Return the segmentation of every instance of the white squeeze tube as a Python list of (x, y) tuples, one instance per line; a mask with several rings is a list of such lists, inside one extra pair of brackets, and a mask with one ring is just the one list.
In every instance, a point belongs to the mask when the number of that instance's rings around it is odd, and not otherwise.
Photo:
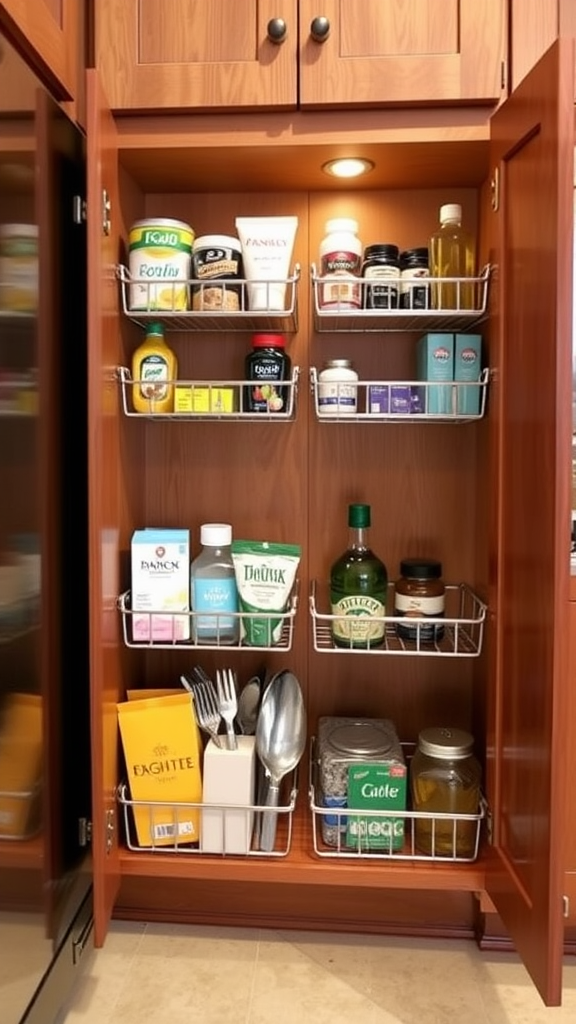
[(290, 273), (290, 265), (298, 222), (297, 216), (242, 217), (238, 216), (235, 223), (242, 250), (243, 266), (248, 292), (248, 305), (250, 310), (285, 310), (286, 281)]

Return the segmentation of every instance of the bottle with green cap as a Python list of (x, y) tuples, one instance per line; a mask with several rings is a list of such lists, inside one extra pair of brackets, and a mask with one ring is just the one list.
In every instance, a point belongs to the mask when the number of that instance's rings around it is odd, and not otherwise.
[(371, 505), (357, 503), (348, 505), (349, 544), (347, 549), (332, 565), (330, 576), (330, 592), (331, 614), (336, 617), (331, 620), (332, 637), (336, 646), (345, 648), (366, 649), (381, 646), (385, 636), (385, 618), (388, 578), (386, 566), (369, 546), (369, 530), (371, 523)]
[(174, 409), (174, 382), (177, 376), (177, 358), (165, 341), (163, 324), (159, 323), (151, 323), (147, 329), (145, 339), (135, 351), (132, 360), (132, 376), (134, 383), (132, 389), (133, 406), (136, 412), (152, 414), (159, 413), (172, 413)]

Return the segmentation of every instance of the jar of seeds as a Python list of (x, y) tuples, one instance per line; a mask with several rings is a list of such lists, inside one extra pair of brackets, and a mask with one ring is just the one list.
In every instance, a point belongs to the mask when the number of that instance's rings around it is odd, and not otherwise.
[[(406, 764), (394, 724), (390, 720), (346, 717), (325, 716), (319, 719), (317, 746), (318, 780), (320, 793), (319, 804), (333, 811), (322, 814), (322, 839), (329, 846), (351, 849), (359, 853), (375, 849), (390, 853), (402, 847), (404, 839), (404, 818), (369, 812), (406, 810)], [(363, 814), (342, 814), (342, 808), (358, 810)]]

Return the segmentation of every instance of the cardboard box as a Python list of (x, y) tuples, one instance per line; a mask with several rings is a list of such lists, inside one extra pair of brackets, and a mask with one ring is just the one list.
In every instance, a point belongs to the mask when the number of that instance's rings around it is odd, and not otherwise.
[[(482, 368), (482, 337), (477, 334), (455, 334), (454, 363), (454, 381), (459, 382), (474, 382), (480, 379)], [(457, 388), (457, 412), (464, 414), (478, 415), (480, 411), (480, 397), (481, 387), (467, 386)]]
[[(406, 809), (407, 768), (403, 765), (367, 763), (350, 766), (348, 770), (348, 791), (347, 802), (349, 810), (377, 811), (392, 810), (401, 812)], [(371, 816), (368, 812), (361, 815), (349, 813), (346, 819), (346, 846), (358, 849), (379, 849), (390, 850), (402, 848), (404, 841), (404, 820), (402, 816)]]
[[(452, 382), (454, 378), (454, 335), (450, 333), (428, 333), (420, 338), (417, 344), (417, 379), (424, 381), (435, 381)], [(426, 413), (431, 414), (451, 414), (456, 412), (454, 405), (454, 388), (449, 384), (434, 386), (429, 386), (424, 389), (426, 400)]]
[[(119, 726), (123, 747), (131, 800), (145, 802), (132, 807), (138, 845), (146, 847), (171, 846), (198, 842), (200, 838), (200, 810), (182, 805), (200, 803), (202, 799), (201, 742), (191, 694), (183, 692), (175, 695), (131, 700), (117, 704)], [(164, 806), (151, 806), (154, 801), (161, 801)]]
[(225, 414), (235, 412), (237, 408), (237, 389), (233, 387), (222, 387), (215, 385), (176, 385), (175, 390), (175, 403), (174, 408), (176, 413), (210, 413)]
[(412, 388), (408, 385), (370, 385), (368, 389), (368, 412), (375, 414), (410, 414), (412, 410)]
[(157, 529), (136, 530), (132, 536), (131, 551), (131, 583), (132, 633), (134, 642), (155, 640), (170, 642), (188, 640), (190, 636), (190, 616), (175, 614), (189, 611), (190, 544), (189, 531), (185, 529)]

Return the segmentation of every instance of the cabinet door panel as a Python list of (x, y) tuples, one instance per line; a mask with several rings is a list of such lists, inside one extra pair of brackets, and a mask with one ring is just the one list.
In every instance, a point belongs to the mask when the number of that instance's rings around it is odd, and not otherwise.
[[(262, 0), (257, 5), (250, 0), (217, 0), (209, 5), (200, 0), (143, 0), (120, 4), (113, 0), (99, 0), (96, 11), (96, 61), (112, 108), (126, 110), (295, 107), (297, 96), (297, 5), (296, 0)], [(287, 25), (287, 38), (277, 45), (267, 38), (268, 22), (281, 17)]]
[(79, 0), (33, 0), (1, 0), (0, 5), (0, 24), (6, 27), (23, 48), (32, 61), (34, 67), (40, 71), (58, 99), (69, 99), (74, 97), (76, 92), (78, 67), (77, 33), (79, 14)]
[[(118, 778), (117, 701), (124, 698), (118, 616), (115, 597), (119, 591), (118, 569), (122, 539), (122, 511), (125, 497), (115, 454), (119, 447), (117, 386), (111, 368), (119, 364), (118, 288), (113, 268), (118, 261), (119, 210), (118, 163), (116, 129), (94, 71), (87, 75), (87, 110), (88, 132), (87, 167), (88, 235), (88, 389), (89, 497), (90, 659), (92, 698), (93, 819), (94, 907), (96, 945), (102, 945), (119, 887), (118, 831), (115, 791)], [(107, 235), (103, 229), (103, 189), (110, 200), (111, 229)]]
[(573, 131), (572, 85), (573, 59), (571, 42), (561, 39), (530, 74), (492, 120), (491, 163), (499, 174), (498, 244), (495, 260), (498, 266), (498, 342), (490, 356), (496, 378), (490, 401), (499, 492), (497, 500), (497, 574), (492, 582), (491, 608), (494, 618), (491, 679), (496, 681), (495, 706), (489, 719), (497, 724), (488, 744), (490, 795), (494, 813), (494, 853), (487, 889), (544, 999), (550, 1006), (560, 1002), (563, 925), (562, 902), (564, 875), (563, 825), (565, 808), (566, 682), (568, 667), (568, 630), (571, 431), (571, 290)]
[(318, 43), (311, 37), (310, 26), (319, 12), (316, 0), (300, 0), (301, 59), (301, 102), (303, 106), (398, 104), (436, 105), (446, 103), (496, 103), (502, 95), (502, 64), (506, 47), (505, 3), (501, 0), (479, 3), (475, 0), (362, 0), (326, 0), (320, 12), (330, 21), (330, 34), (324, 42)]

